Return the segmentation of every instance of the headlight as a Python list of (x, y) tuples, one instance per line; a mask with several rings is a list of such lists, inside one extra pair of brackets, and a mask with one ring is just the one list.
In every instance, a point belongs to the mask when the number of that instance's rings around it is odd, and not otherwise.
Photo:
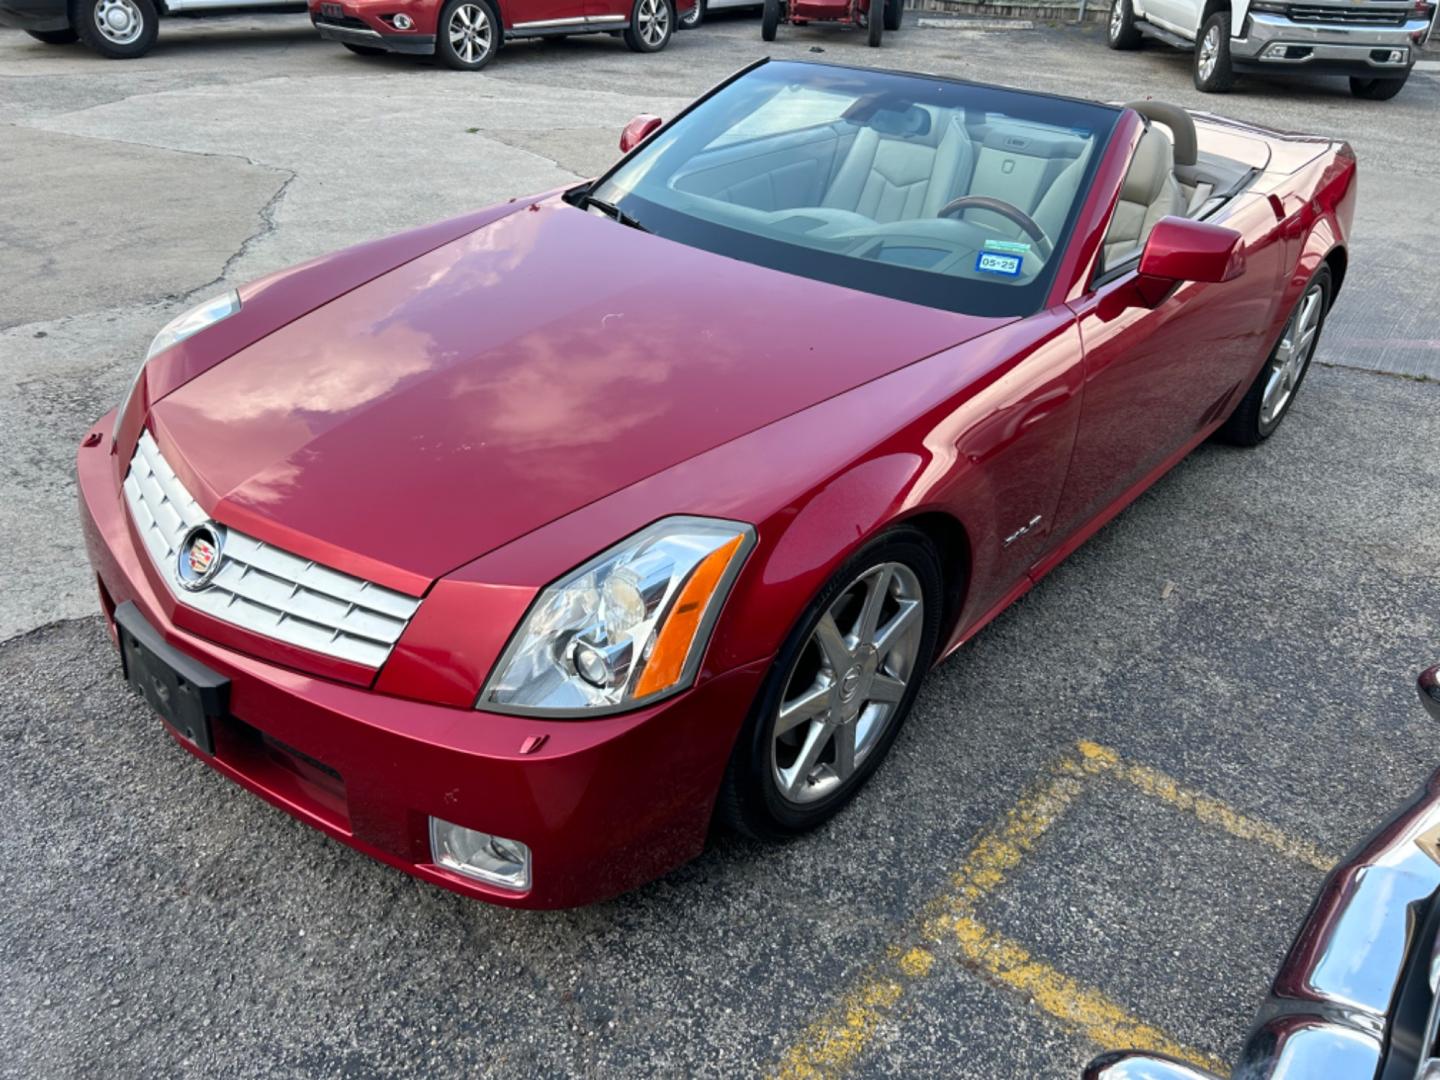
[(208, 300), (185, 311), (166, 324), (154, 337), (116, 414), (116, 427), (125, 413), (145, 363), (162, 351), (238, 312), (241, 308), (241, 301), (237, 291), (231, 290), (226, 293)]
[(741, 523), (694, 517), (672, 517), (651, 525), (545, 588), (526, 615), (477, 702), (477, 708), (509, 713), (589, 716), (632, 708), (686, 688), (693, 682), (711, 630), (730, 587), (755, 539), (753, 529)]

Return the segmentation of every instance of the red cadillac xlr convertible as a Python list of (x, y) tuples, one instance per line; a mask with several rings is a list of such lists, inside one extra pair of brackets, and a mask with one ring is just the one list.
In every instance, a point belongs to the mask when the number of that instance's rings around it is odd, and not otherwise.
[(86, 436), (77, 460), (88, 549), (128, 677), (187, 750), (278, 806), (360, 850), (436, 884), (502, 904), (543, 907), (585, 903), (642, 884), (700, 852), (713, 820), (765, 839), (792, 836), (831, 817), (882, 763), (930, 667), (958, 647), (1206, 437), (1260, 444), (1289, 411), (1346, 270), (1356, 162), (1345, 143), (1272, 132), (1151, 102), (1119, 107), (916, 75), (772, 60), (744, 69), (663, 126), (645, 119), (626, 129), (624, 158), (597, 182), (492, 207), (285, 270), (188, 311), (159, 332), (125, 402)]

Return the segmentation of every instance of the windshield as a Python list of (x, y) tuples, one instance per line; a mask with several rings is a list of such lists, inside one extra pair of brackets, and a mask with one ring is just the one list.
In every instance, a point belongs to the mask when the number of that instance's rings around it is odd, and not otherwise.
[(983, 315), (1026, 315), (1040, 309), (1102, 150), (1120, 111), (1082, 102), (926, 77), (789, 62), (768, 62), (738, 77), (701, 102), (595, 185), (588, 195), (618, 211), (623, 220), (668, 239), (775, 269), (932, 307)]

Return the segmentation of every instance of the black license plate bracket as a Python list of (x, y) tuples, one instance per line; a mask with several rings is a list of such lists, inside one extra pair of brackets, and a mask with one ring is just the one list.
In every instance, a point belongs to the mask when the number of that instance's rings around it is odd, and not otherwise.
[(120, 642), (122, 668), (128, 682), (169, 726), (209, 756), (214, 754), (213, 723), (225, 715), (228, 707), (229, 680), (168, 644), (132, 603), (128, 601), (117, 607), (114, 617)]

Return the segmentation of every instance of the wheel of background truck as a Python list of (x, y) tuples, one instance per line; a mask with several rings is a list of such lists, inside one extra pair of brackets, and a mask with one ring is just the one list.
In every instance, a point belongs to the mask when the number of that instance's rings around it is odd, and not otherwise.
[(812, 829), (837, 813), (883, 762), (906, 718), (932, 661), (939, 637), (944, 586), (934, 546), (924, 534), (903, 525), (880, 536), (844, 564), (802, 613), (773, 662), (735, 744), (716, 802), (715, 817), (735, 830), (759, 839), (779, 840)]
[(1194, 84), (1200, 91), (1208, 93), (1225, 93), (1233, 86), (1234, 78), (1230, 55), (1230, 14), (1228, 10), (1220, 10), (1211, 14), (1204, 24), (1194, 52)]
[(696, 0), (694, 8), (679, 20), (681, 28), (689, 30), (697, 28), (704, 22), (706, 14), (706, 0)]
[(74, 9), (74, 26), (80, 40), (103, 56), (114, 59), (139, 58), (151, 49), (158, 35), (158, 14), (152, 0), (80, 0)]
[(884, 26), (884, 17), (883, 8), (878, 13), (875, 9), (876, 4), (883, 3), (883, 0), (871, 0), (871, 7), (867, 15), (868, 43), (869, 47), (880, 47)]
[(1349, 81), (1352, 95), (1358, 98), (1369, 100), (1389, 100), (1398, 94), (1408, 79), (1408, 71), (1405, 76), (1398, 78), (1365, 78), (1351, 77)]
[(771, 42), (775, 40), (777, 29), (780, 19), (781, 0), (764, 0), (761, 31), (762, 41)]
[(498, 50), (503, 32), (500, 22), (488, 0), (449, 0), (442, 8), (437, 24), (435, 55), (446, 66), (456, 70), (478, 71), (490, 62)]
[(624, 41), (632, 51), (644, 53), (658, 52), (668, 44), (675, 27), (674, 11), (669, 0), (636, 0), (632, 13), (630, 25), (624, 32)]
[(388, 51), (381, 48), (370, 46), (365, 46), (344, 42), (344, 47), (353, 53), (364, 56), (378, 56), (383, 55)]
[(1246, 395), (1217, 433), (1218, 440), (1241, 446), (1255, 446), (1269, 437), (1278, 427), (1291, 407), (1310, 365), (1321, 335), (1333, 291), (1331, 274), (1327, 266), (1322, 266), (1306, 287), (1287, 322), (1278, 342)]
[(1131, 0), (1112, 0), (1107, 35), (1107, 46), (1115, 50), (1131, 50), (1139, 48), (1143, 40), (1143, 36), (1136, 27)]
[(27, 34), (36, 40), (46, 44), (55, 45), (73, 44), (80, 39), (78, 35), (71, 27), (58, 30), (42, 31), (26, 31)]
[(885, 0), (883, 24), (885, 30), (891, 32), (898, 31), (902, 25), (904, 6), (904, 0)]

